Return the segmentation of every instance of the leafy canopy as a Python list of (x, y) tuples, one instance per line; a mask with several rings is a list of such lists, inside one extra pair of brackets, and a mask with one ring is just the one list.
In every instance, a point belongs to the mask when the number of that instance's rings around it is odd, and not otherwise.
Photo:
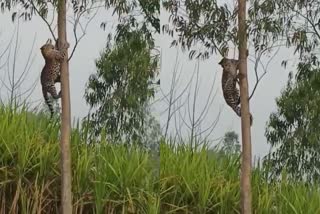
[(178, 38), (173, 40), (172, 45), (180, 45), (183, 50), (191, 50), (189, 55), (191, 58), (195, 56), (196, 51), (193, 46), (197, 44), (201, 44), (203, 48), (196, 56), (198, 58), (207, 58), (211, 54), (218, 52), (222, 55), (228, 50), (228, 41), (236, 42), (236, 25), (234, 25), (235, 17), (230, 11), (230, 10), (226, 4), (219, 5), (216, 0), (202, 0), (198, 1), (188, 0), (166, 0), (162, 2), (165, 9), (170, 12), (169, 23), (162, 26), (162, 30), (172, 36), (176, 36), (176, 32)]
[(155, 89), (152, 84), (152, 81), (157, 74), (158, 61), (158, 57), (152, 56), (151, 50), (148, 42), (142, 31), (138, 30), (136, 31), (128, 32), (119, 36), (117, 41), (112, 45), (110, 36), (106, 47), (98, 60), (96, 61), (97, 73), (89, 78), (85, 94), (85, 98), (87, 102), (94, 110), (89, 119), (95, 135), (99, 135), (104, 128), (110, 138), (117, 140), (140, 140), (144, 132), (144, 126), (147, 104), (154, 95)]
[[(316, 0), (294, 0), (290, 1), (276, 0), (271, 1), (261, 0), (250, 0), (248, 4), (247, 31), (247, 37), (250, 45), (253, 45), (256, 51), (271, 50), (274, 46), (295, 47), (295, 53), (299, 53), (300, 60), (317, 64), (317, 57), (315, 52), (319, 44), (320, 34), (320, 1)], [(238, 42), (237, 19), (238, 6), (230, 1), (204, 0), (195, 1), (191, 0), (166, 0), (162, 2), (164, 7), (170, 14), (169, 23), (162, 26), (163, 31), (174, 37), (172, 45), (180, 45), (183, 50), (188, 49), (190, 58), (195, 57), (208, 58), (211, 54), (219, 52), (223, 56), (228, 50), (230, 45), (237, 46)], [(285, 60), (283, 64), (287, 64)], [(200, 48), (200, 51), (195, 50)]]
[(265, 164), (269, 169), (271, 178), (279, 178), (282, 172), (287, 172), (289, 178), (301, 181), (315, 182), (320, 181), (320, 125), (319, 121), (320, 109), (320, 72), (319, 68), (313, 68), (312, 75), (307, 79), (298, 80), (294, 82), (291, 75), (286, 88), (281, 95), (276, 101), (277, 107), (277, 111), (271, 114), (267, 124), (266, 135), (268, 143), (272, 146), (271, 152), (265, 159)]
[(239, 137), (237, 133), (233, 131), (230, 131), (226, 132), (222, 141), (222, 148), (221, 150), (227, 155), (236, 154), (240, 154), (240, 146)]

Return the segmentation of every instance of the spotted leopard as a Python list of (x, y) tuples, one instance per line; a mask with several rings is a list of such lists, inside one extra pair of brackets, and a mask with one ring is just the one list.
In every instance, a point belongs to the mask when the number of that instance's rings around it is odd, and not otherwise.
[[(222, 80), (222, 89), (224, 98), (226, 102), (234, 111), (240, 118), (241, 116), (241, 109), (239, 105), (241, 101), (240, 99), (240, 95), (239, 91), (237, 87), (237, 82), (239, 86), (239, 78), (238, 69), (239, 61), (234, 59), (223, 58), (219, 63), (223, 69)], [(250, 114), (250, 125), (252, 125), (253, 119), (251, 113)]]
[(43, 97), (44, 97), (45, 101), (49, 108), (51, 114), (51, 118), (53, 117), (54, 111), (52, 104), (52, 103), (49, 98), (48, 93), (53, 97), (51, 98), (57, 99), (61, 98), (61, 90), (58, 95), (55, 87), (55, 83), (60, 82), (60, 65), (61, 63), (65, 58), (69, 45), (67, 42), (66, 44), (62, 46), (61, 50), (58, 50), (57, 45), (57, 41), (55, 47), (52, 43), (51, 39), (48, 39), (46, 43), (40, 48), (42, 55), (45, 60), (45, 64), (42, 70), (41, 75), (41, 81)]

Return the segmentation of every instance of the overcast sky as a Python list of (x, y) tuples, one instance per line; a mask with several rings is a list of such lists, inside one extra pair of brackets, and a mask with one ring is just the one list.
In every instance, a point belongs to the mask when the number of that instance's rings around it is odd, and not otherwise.
[[(79, 44), (73, 57), (70, 63), (70, 77), (72, 116), (78, 118), (84, 117), (87, 113), (89, 109), (84, 100), (83, 96), (86, 83), (90, 74), (95, 72), (95, 60), (103, 49), (105, 45), (106, 41), (107, 32), (111, 30), (116, 19), (103, 10), (101, 10), (88, 26), (86, 34)], [(260, 156), (268, 153), (268, 148), (264, 135), (265, 129), (265, 125), (271, 112), (276, 110), (275, 98), (279, 96), (286, 83), (289, 70), (284, 70), (280, 65), (282, 60), (288, 58), (289, 51), (285, 50), (281, 50), (278, 55), (269, 66), (269, 72), (260, 83), (256, 92), (250, 103), (250, 108), (254, 119), (251, 131), (252, 135), (253, 150), (253, 154)], [(219, 138), (227, 131), (233, 130), (240, 134), (240, 120), (232, 110), (231, 108), (226, 105), (221, 92), (221, 68), (217, 63), (221, 60), (221, 56), (211, 56), (208, 60), (200, 62), (199, 69), (199, 80), (200, 86), (197, 99), (197, 103), (198, 115), (206, 102), (213, 83), (214, 85), (215, 98), (203, 122), (203, 129), (214, 121), (218, 114), (220, 107), (222, 110), (219, 121), (214, 130), (209, 137), (212, 139)], [(42, 97), (39, 78), (44, 62), (39, 49), (41, 46), (50, 36), (48, 29), (42, 20), (35, 16), (32, 21), (26, 22), (20, 21), (19, 49), (18, 53), (16, 71), (21, 73), (25, 66), (33, 41), (35, 42), (32, 54), (34, 58), (27, 80), (23, 86), (25, 88), (29, 87), (29, 83), (36, 81), (37, 85), (30, 99), (38, 104)], [(157, 45), (161, 47), (162, 54), (160, 75), (161, 79), (161, 90), (165, 95), (170, 89), (172, 76), (176, 60), (178, 53), (178, 71), (182, 72), (180, 82), (178, 87), (178, 91), (182, 89), (189, 81), (195, 69), (196, 61), (190, 61), (188, 58), (188, 53), (184, 53), (178, 48), (169, 48), (172, 38), (166, 35), (162, 34), (155, 37)], [(12, 24), (10, 14), (0, 14), (0, 53), (13, 35), (14, 28), (18, 24)], [(160, 115), (160, 122), (163, 127), (167, 117), (167, 113), (162, 111), (167, 107), (164, 101), (154, 103), (155, 115)], [(249, 91), (251, 92), (255, 79), (252, 68), (252, 63), (250, 63), (248, 68), (249, 80)], [(72, 48), (74, 44), (74, 40), (72, 36), (72, 26), (68, 24), (68, 39)], [(108, 20), (107, 31), (103, 31), (100, 27), (101, 22)], [(167, 14), (161, 13), (161, 25), (167, 21)], [(4, 90), (1, 88), (1, 97), (4, 98)], [(1, 72), (1, 79), (5, 78), (6, 74)], [(163, 96), (159, 91), (157, 98)], [(171, 126), (171, 131), (174, 131), (174, 126)], [(216, 82), (213, 81), (216, 74)]]

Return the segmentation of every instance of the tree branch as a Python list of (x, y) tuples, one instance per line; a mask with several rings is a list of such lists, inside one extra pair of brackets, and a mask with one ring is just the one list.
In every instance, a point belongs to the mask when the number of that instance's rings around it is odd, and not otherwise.
[(52, 36), (56, 43), (57, 39), (55, 36), (50, 24), (49, 23), (44, 17), (40, 15), (40, 12), (37, 8), (33, 1), (34, 0), (28, 0), (29, 4), (30, 2), (32, 6), (37, 13), (46, 24), (47, 25), (50, 32)]

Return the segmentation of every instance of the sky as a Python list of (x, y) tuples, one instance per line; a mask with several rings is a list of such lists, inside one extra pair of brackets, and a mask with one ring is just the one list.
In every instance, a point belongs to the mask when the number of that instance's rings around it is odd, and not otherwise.
[[(89, 76), (95, 72), (95, 61), (105, 46), (107, 39), (107, 34), (114, 29), (116, 22), (116, 17), (112, 17), (110, 12), (101, 9), (89, 24), (85, 35), (78, 45), (74, 55), (69, 64), (70, 70), (71, 108), (73, 118), (83, 118), (88, 112), (89, 108), (86, 104), (84, 98), (85, 85)], [(234, 130), (241, 136), (240, 118), (226, 105), (223, 98), (220, 84), (222, 71), (218, 63), (222, 58), (218, 55), (213, 55), (208, 60), (199, 62), (198, 89), (195, 115), (199, 116), (207, 102), (212, 86), (214, 99), (202, 121), (201, 130), (203, 130), (215, 121), (221, 109), (221, 113), (215, 128), (209, 136), (210, 140), (218, 139), (223, 136), (225, 132)], [(280, 66), (282, 60), (287, 58), (290, 53), (287, 49), (282, 49), (269, 66), (268, 72), (259, 84), (254, 96), (250, 102), (250, 109), (254, 120), (251, 130), (253, 155), (261, 157), (267, 153), (269, 148), (264, 135), (265, 129), (270, 113), (276, 110), (275, 98), (279, 96), (286, 83), (289, 71)], [(32, 21), (25, 22), (21, 20), (19, 24), (19, 45), (16, 68), (16, 73), (22, 73), (32, 49), (32, 62), (27, 78), (22, 87), (22, 91), (28, 88), (36, 81), (36, 86), (30, 98), (36, 106), (43, 100), (40, 85), (40, 73), (44, 64), (40, 51), (40, 47), (51, 35), (45, 23), (38, 17), (33, 17)], [(174, 47), (170, 48), (172, 38), (164, 34), (156, 35), (156, 45), (160, 47), (162, 53), (160, 69), (161, 87), (156, 95), (155, 100), (163, 98), (163, 94), (167, 94), (170, 90), (172, 77), (177, 63), (176, 69), (180, 74), (180, 81), (176, 86), (178, 95), (192, 78), (192, 86), (195, 86), (196, 75), (192, 75), (197, 69), (197, 60), (188, 60), (188, 53)], [(18, 25), (11, 23), (11, 13), (0, 13), (0, 54), (5, 47), (13, 36), (14, 28)], [(152, 104), (154, 114), (159, 117), (161, 126), (165, 127), (167, 119), (167, 103), (163, 99)], [(250, 93), (255, 82), (253, 64), (249, 62), (248, 67), (249, 89)], [(169, 125), (171, 134), (178, 127), (188, 130), (181, 121), (175, 123), (174, 117)], [(189, 120), (188, 105), (185, 104), (181, 111), (177, 111), (176, 115)], [(72, 49), (75, 40), (72, 36), (72, 25), (68, 24), (67, 36)], [(161, 12), (161, 24), (165, 24), (169, 15)], [(106, 30), (101, 30), (100, 25), (104, 21), (108, 21)], [(0, 82), (1, 97), (5, 97), (5, 90)], [(6, 72), (1, 72), (0, 78), (7, 80)], [(187, 97), (185, 93), (182, 100), (186, 100)], [(83, 23), (88, 20), (84, 18)], [(2, 58), (0, 65), (4, 62)], [(12, 71), (12, 66), (8, 71)]]

